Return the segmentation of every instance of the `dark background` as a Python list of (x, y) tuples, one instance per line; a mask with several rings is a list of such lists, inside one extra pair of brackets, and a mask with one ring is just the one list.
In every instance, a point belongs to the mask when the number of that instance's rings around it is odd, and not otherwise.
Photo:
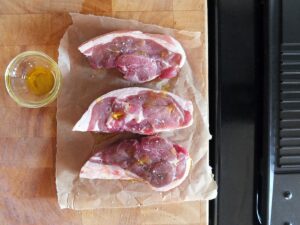
[(249, 0), (209, 0), (208, 4), (209, 10), (209, 72), (210, 94), (210, 121), (213, 138), (210, 144), (211, 154), (211, 162), (219, 186), (217, 199), (210, 203), (210, 224), (227, 225), (251, 225), (258, 224), (257, 205), (259, 178), (258, 163), (257, 159), (261, 153), (262, 116), (263, 54), (263, 21), (262, 17), (263, 3), (259, 1)]

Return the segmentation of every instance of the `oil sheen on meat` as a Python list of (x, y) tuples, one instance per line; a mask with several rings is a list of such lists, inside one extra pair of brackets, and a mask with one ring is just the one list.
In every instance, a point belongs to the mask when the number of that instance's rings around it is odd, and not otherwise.
[(135, 139), (127, 139), (111, 145), (105, 148), (98, 149), (98, 152), (89, 159), (82, 168), (80, 174), (80, 178), (97, 179), (113, 179), (134, 180), (143, 181), (149, 184), (151, 188), (157, 191), (167, 191), (181, 184), (188, 174), (190, 167), (191, 161), (187, 150), (180, 146), (171, 142), (164, 138), (157, 136), (149, 136)]
[(111, 133), (124, 131), (146, 135), (151, 135), (160, 132), (184, 128), (190, 126), (193, 122), (193, 107), (192, 102), (181, 98), (171, 93), (163, 91), (158, 91), (146, 88), (133, 87), (116, 90), (108, 93), (95, 100), (74, 127), (73, 131), (90, 131)]
[(163, 78), (170, 78), (175, 77), (180, 69), (183, 65), (186, 59), (185, 53), (179, 42), (170, 36), (158, 34), (148, 34), (137, 31), (119, 31), (106, 34), (95, 38), (79, 46), (79, 50), (87, 57), (92, 67), (96, 69), (103, 68), (116, 68), (124, 75), (124, 79), (137, 83), (143, 83), (154, 79), (158, 77)]

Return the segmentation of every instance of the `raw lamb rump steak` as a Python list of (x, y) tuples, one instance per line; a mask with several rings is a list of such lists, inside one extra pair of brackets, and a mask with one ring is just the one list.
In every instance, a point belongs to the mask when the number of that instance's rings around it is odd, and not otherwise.
[(117, 32), (112, 32), (92, 39), (84, 43), (78, 48), (88, 59), (92, 68), (117, 68), (120, 72), (124, 74), (124, 78), (132, 82), (141, 83), (152, 80), (158, 77), (165, 78), (171, 78), (175, 76), (186, 60), (186, 55), (180, 43), (169, 35), (143, 33), (140, 31), (119, 31)]
[(191, 160), (186, 149), (163, 138), (158, 136), (150, 136), (137, 139), (129, 139), (113, 144), (108, 147), (101, 149), (85, 163), (80, 172), (80, 178), (97, 179), (110, 179), (133, 180), (138, 180), (146, 182), (150, 185), (151, 188), (157, 191), (167, 191), (181, 184), (188, 175), (191, 164)]
[(185, 100), (169, 92), (153, 90), (146, 88), (133, 87), (131, 88), (125, 88), (112, 91), (98, 98), (90, 105), (88, 109), (74, 127), (72, 131), (90, 131), (111, 133), (112, 132), (121, 132), (126, 131), (146, 135), (150, 135), (159, 132), (183, 128), (190, 126), (193, 121), (193, 106), (191, 101)]

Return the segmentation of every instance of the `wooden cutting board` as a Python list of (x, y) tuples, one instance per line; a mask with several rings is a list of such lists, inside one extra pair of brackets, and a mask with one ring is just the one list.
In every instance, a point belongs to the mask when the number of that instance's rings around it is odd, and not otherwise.
[[(5, 91), (4, 78), (3, 74), (7, 65), (12, 58), (19, 53), (26, 50), (36, 50), (43, 51), (57, 60), (59, 41), (71, 21), (68, 12), (76, 12), (125, 18), (135, 19), (145, 23), (150, 23), (173, 28), (203, 32), (207, 43), (207, 11), (205, 0), (93, 0), (88, 1), (76, 0), (0, 0), (0, 69), (2, 76), (0, 76), (0, 116), (1, 120), (0, 131), (0, 225), (52, 225), (56, 224), (61, 225), (137, 225), (141, 224), (154, 225), (204, 225), (208, 224), (208, 201), (187, 203), (132, 209), (105, 209), (85, 211), (60, 210), (57, 204), (55, 182), (56, 124), (56, 101), (47, 107), (39, 109), (32, 109), (20, 108), (13, 102)], [(202, 50), (207, 51), (207, 44)]]

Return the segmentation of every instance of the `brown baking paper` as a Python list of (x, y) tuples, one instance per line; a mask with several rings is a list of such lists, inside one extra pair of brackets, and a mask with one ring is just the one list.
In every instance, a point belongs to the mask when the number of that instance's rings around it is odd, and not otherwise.
[[(56, 181), (58, 200), (61, 208), (86, 209), (117, 207), (133, 207), (174, 202), (183, 201), (207, 200), (216, 197), (216, 186), (208, 162), (208, 144), (210, 136), (208, 130), (208, 93), (205, 49), (203, 49), (204, 42), (199, 32), (180, 31), (153, 25), (144, 24), (133, 20), (124, 20), (106, 17), (76, 14), (71, 14), (73, 23), (67, 30), (61, 40), (59, 48), (59, 65), (63, 78), (62, 87), (57, 104), (57, 144), (56, 167)], [(126, 134), (95, 134), (87, 132), (72, 132), (72, 128), (94, 99), (112, 90), (131, 86), (140, 86), (166, 90), (170, 91), (184, 98), (192, 100), (194, 107), (194, 124), (190, 127), (172, 132), (167, 132), (160, 134), (183, 146), (189, 150), (193, 163), (188, 177), (180, 186), (167, 192), (156, 192), (150, 189), (147, 184), (140, 182), (113, 180), (97, 180), (79, 179), (79, 173), (81, 168), (91, 155), (95, 145), (107, 144), (113, 140), (130, 136)], [(80, 44), (98, 35), (117, 30), (138, 30), (151, 33), (162, 33), (171, 35), (181, 42), (186, 51), (188, 60), (177, 77), (170, 80), (157, 80), (141, 85), (133, 84), (123, 79), (119, 72), (115, 70), (95, 70), (90, 67), (87, 60), (77, 49)]]

